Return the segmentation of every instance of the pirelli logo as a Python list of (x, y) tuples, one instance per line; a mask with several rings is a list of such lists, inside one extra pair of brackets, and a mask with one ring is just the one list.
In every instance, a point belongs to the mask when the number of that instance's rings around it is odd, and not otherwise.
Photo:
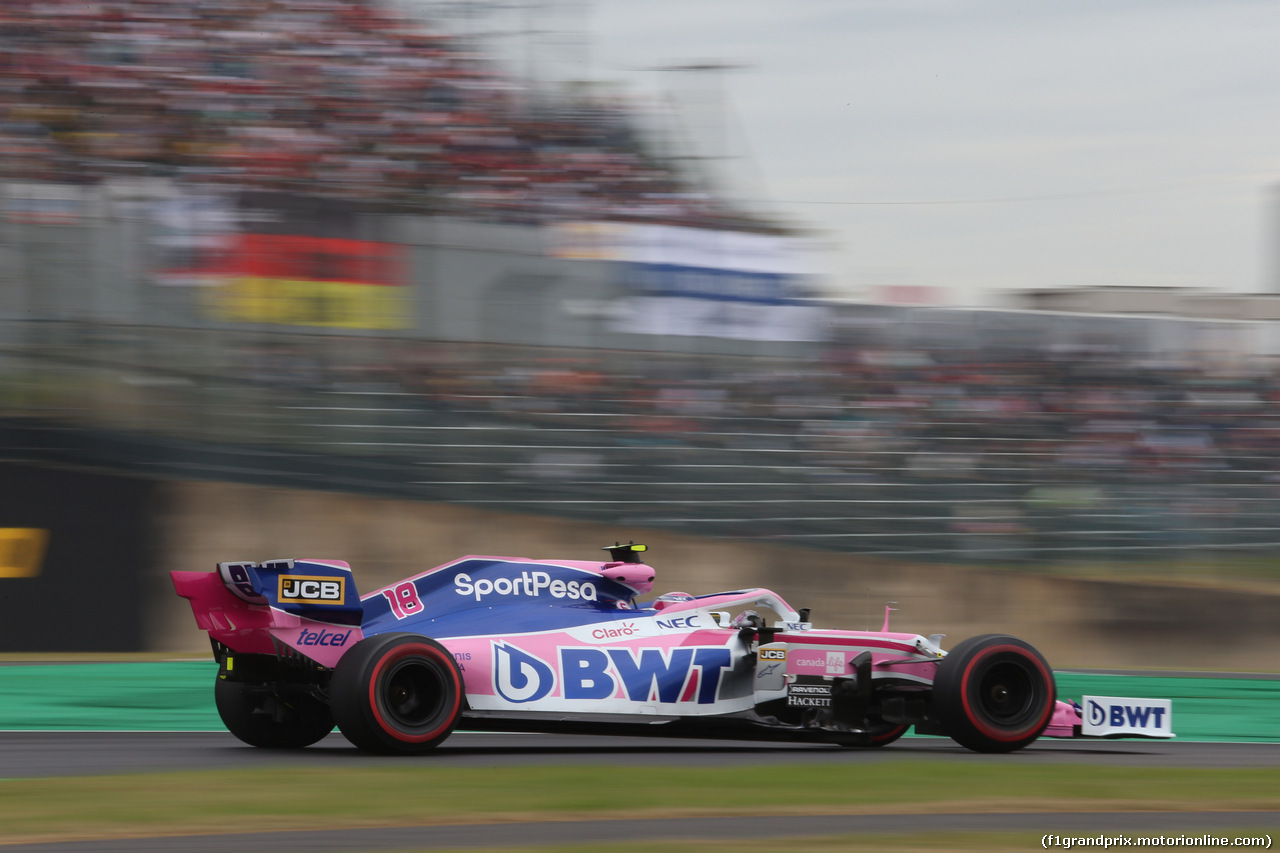
[(325, 577), (294, 575), (280, 575), (278, 599), (281, 603), (289, 602), (302, 602), (325, 605), (343, 605), (345, 601), (345, 578), (337, 577)]
[(778, 660), (782, 661), (787, 659), (787, 653), (785, 649), (777, 648), (761, 648), (758, 653), (759, 660)]
[(49, 534), (47, 530), (36, 528), (0, 528), (0, 578), (27, 578), (39, 576), (41, 570), (48, 542)]

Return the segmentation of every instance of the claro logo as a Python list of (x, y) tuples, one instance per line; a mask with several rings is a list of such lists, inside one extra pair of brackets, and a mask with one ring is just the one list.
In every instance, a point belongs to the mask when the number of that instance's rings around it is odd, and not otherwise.
[(595, 639), (613, 639), (630, 637), (639, 635), (640, 632), (634, 623), (622, 623), (615, 627), (603, 627), (592, 631), (591, 636)]
[(335, 577), (318, 577), (294, 575), (281, 575), (279, 579), (279, 590), (278, 599), (282, 602), (303, 602), (326, 605), (341, 605), (345, 603), (345, 578)]

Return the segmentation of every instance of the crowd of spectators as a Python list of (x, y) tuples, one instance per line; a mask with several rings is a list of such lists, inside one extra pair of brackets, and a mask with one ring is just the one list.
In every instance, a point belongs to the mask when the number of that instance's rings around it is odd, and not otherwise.
[(556, 394), (548, 380), (567, 375), (564, 367), (502, 372), (501, 382), (478, 395), (513, 420), (538, 426), (592, 428), (558, 435), (564, 445), (651, 447), (646, 456), (601, 449), (563, 454), (542, 452), (530, 474), (564, 482), (625, 477), (653, 488), (625, 493), (654, 501), (654, 513), (695, 518), (701, 529), (737, 536), (766, 536), (863, 551), (934, 553), (981, 560), (1143, 559), (1173, 549), (1275, 549), (1280, 516), (1280, 372), (1264, 364), (1226, 366), (1211, 359), (1149, 360), (1119, 352), (1011, 354), (992, 349), (915, 351), (835, 350), (826, 364), (788, 370), (723, 364), (652, 376), (603, 373), (589, 364)]
[(388, 11), (375, 0), (5, 0), (0, 5), (0, 178), (89, 184), (117, 176), (159, 176), (207, 183), (320, 194), (422, 212), (447, 212), (526, 222), (572, 218), (619, 219), (723, 227), (746, 226), (742, 219), (645, 152), (624, 106), (599, 100), (551, 98), (505, 76), (473, 47)]
[[(191, 456), (198, 468), (242, 448), (263, 469), (303, 464), (307, 481), (408, 492), (416, 498), (561, 513), (642, 526), (673, 525), (721, 535), (780, 539), (867, 552), (1001, 559), (1143, 558), (1171, 549), (1271, 553), (1280, 547), (1280, 371), (1267, 360), (1191, 355), (1154, 359), (1118, 349), (1062, 353), (989, 347), (828, 346), (821, 360), (781, 362), (662, 353), (528, 348), (379, 338), (215, 332), (161, 337), (141, 329), (108, 338), (70, 337), (41, 359), (39, 372), (14, 371), (14, 382), (37, 380), (36, 393), (11, 393), (0, 415), (30, 423), (55, 418), (70, 426), (220, 448)], [(86, 386), (89, 365), (105, 378)], [(113, 444), (90, 439), (94, 454)], [(188, 458), (173, 449), (159, 461)]]
[(932, 350), (829, 346), (821, 362), (803, 363), (671, 355), (639, 360), (624, 353), (589, 351), (552, 357), (463, 355), (447, 344), (386, 342), (373, 362), (343, 359), (328, 341), (325, 353), (303, 346), (256, 349), (237, 370), (262, 382), (297, 385), (324, 390), (380, 390), (413, 397), (439, 409), (491, 414), (523, 429), (564, 427), (591, 434), (591, 443), (754, 451), (762, 466), (791, 467), (815, 478), (868, 484), (909, 481), (1045, 484), (1194, 482), (1205, 485), (1246, 482), (1280, 486), (1280, 372), (1267, 360), (1223, 360), (1209, 356), (1147, 357), (1112, 349), (1064, 353), (942, 348)]
[(642, 359), (622, 353), (539, 354), (409, 343), (391, 344), (371, 361), (313, 350), (299, 345), (248, 351), (236, 372), (268, 386), (325, 393), (328, 406), (355, 406), (334, 430), (315, 418), (308, 440), (336, 452), (382, 453), (413, 465), (414, 477), (438, 499), (526, 507), (550, 500), (556, 511), (630, 520), (637, 524), (676, 524), (722, 535), (784, 539), (866, 552), (965, 555), (971, 559), (1143, 559), (1169, 550), (1276, 549), (1280, 518), (1280, 372), (1267, 362), (1185, 355), (1157, 360), (1116, 349), (1062, 353), (975, 348), (829, 348), (825, 360), (802, 364), (673, 355)]
[(887, 482), (900, 479), (1038, 483), (1194, 481), (1280, 483), (1280, 419), (1274, 407), (1280, 399), (1280, 374), (1259, 366), (1226, 368), (1193, 358), (1156, 362), (1111, 354), (1062, 358), (1024, 355), (1007, 359), (995, 352), (909, 352), (834, 351), (827, 363), (807, 368), (764, 369), (751, 365), (690, 368), (667, 375), (608, 374), (586, 362), (580, 369), (524, 367), (448, 380), (444, 388), (469, 387), (468, 396), (490, 399), (497, 408), (530, 417), (510, 401), (524, 398), (536, 412), (575, 412), (616, 415), (601, 427), (618, 436), (719, 447), (769, 447), (802, 452), (798, 464), (824, 476), (843, 474), (852, 482)]

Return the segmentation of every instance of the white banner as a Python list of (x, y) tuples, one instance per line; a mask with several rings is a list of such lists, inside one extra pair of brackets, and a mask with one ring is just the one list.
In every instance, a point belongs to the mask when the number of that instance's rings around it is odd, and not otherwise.
[(794, 276), (809, 276), (817, 272), (815, 243), (807, 238), (675, 226), (585, 222), (569, 222), (548, 227), (548, 254), (558, 257), (617, 261), (632, 263), (677, 266)]
[(792, 304), (766, 304), (740, 301), (675, 297), (637, 297), (623, 301), (612, 325), (613, 330), (632, 334), (694, 336), (763, 341), (819, 341), (824, 339), (828, 309), (818, 305)]

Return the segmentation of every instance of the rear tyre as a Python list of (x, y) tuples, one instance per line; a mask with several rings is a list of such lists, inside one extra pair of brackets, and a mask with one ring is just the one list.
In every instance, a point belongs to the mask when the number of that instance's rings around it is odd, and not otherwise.
[(334, 718), (343, 734), (356, 746), (367, 751), (388, 754), (419, 754), (429, 751), (450, 735), (462, 710), (463, 688), (461, 673), (451, 653), (438, 642), (419, 635), (405, 633), (378, 634), (362, 640), (340, 659), (334, 671), (330, 685), (331, 706)]
[(891, 723), (874, 719), (865, 734), (853, 739), (841, 741), (839, 745), (843, 747), (854, 748), (876, 748), (885, 746), (892, 743), (904, 735), (910, 728), (909, 724)]
[(974, 637), (960, 643), (940, 662), (933, 687), (934, 710), (946, 734), (965, 747), (978, 752), (999, 753), (1021, 749), (1035, 740), (1046, 728), (1053, 714), (1056, 698), (1055, 683), (1049, 665), (1032, 646), (1014, 637), (994, 634)]
[(906, 724), (889, 723), (884, 721), (877, 721), (870, 729), (868, 742), (863, 746), (872, 747), (881, 747), (892, 743), (901, 737), (909, 730), (910, 726)]
[(238, 739), (254, 747), (281, 749), (303, 748), (319, 741), (333, 730), (334, 722), (328, 707), (308, 694), (282, 695), (270, 685), (233, 681), (220, 678), (215, 681), (214, 695), (216, 707), (225, 726)]

